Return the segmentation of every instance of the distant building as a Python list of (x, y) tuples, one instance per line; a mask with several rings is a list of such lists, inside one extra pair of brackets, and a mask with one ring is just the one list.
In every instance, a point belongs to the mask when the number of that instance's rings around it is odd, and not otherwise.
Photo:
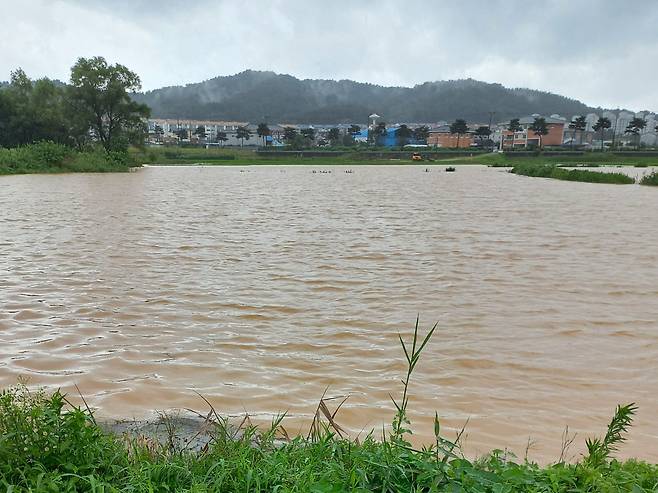
[(473, 134), (470, 132), (460, 135), (451, 133), (449, 125), (442, 126), (430, 129), (429, 136), (427, 140), (427, 144), (434, 147), (455, 148), (470, 148), (474, 142)]
[(586, 115), (586, 124), (587, 122), (586, 130), (589, 131), (593, 131), (593, 127), (596, 123), (597, 122), (599, 117), (596, 113), (590, 113)]
[(635, 116), (635, 114), (630, 112), (624, 111), (620, 111), (617, 115), (616, 119), (611, 120), (616, 135), (623, 135), (627, 127), (630, 122)]
[[(503, 143), (503, 149), (521, 148), (538, 147), (540, 142), (540, 136), (534, 133), (530, 128), (536, 118), (541, 116), (536, 114), (518, 120), (522, 128), (519, 132), (512, 132), (507, 129), (503, 131), (502, 139)], [(556, 118), (557, 114), (550, 117), (543, 117), (546, 121), (549, 133), (541, 138), (542, 146), (561, 146), (564, 141), (564, 136), (566, 120), (562, 118)]]
[[(187, 138), (181, 139), (185, 142), (212, 143), (217, 143), (217, 134), (221, 132), (225, 133), (228, 140), (224, 141), (221, 145), (241, 145), (240, 139), (237, 139), (236, 132), (238, 127), (243, 126), (252, 129), (248, 122), (204, 120), (179, 119), (148, 119), (147, 124), (150, 142), (178, 142), (180, 139), (179, 134), (181, 130), (187, 131)], [(260, 141), (252, 130), (252, 137), (248, 141), (244, 140), (244, 145), (259, 145)], [(193, 133), (200, 127), (205, 128), (205, 139)], [(156, 128), (161, 129), (161, 133), (156, 132)]]

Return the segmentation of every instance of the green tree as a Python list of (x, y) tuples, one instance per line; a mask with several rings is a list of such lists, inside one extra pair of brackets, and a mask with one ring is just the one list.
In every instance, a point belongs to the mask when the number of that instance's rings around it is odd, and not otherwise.
[(154, 133), (156, 136), (156, 142), (161, 142), (162, 138), (163, 134), (164, 136), (164, 131), (162, 127), (161, 126), (156, 124), (154, 127)]
[(413, 136), (416, 141), (426, 143), (428, 138), (429, 138), (429, 127), (424, 125), (422, 126), (416, 127), (413, 131)]
[(480, 145), (488, 147), (492, 146), (491, 142), (489, 138), (492, 132), (489, 126), (479, 126), (474, 133), (480, 142)]
[(362, 128), (358, 125), (351, 124), (348, 130), (349, 135), (350, 134), (353, 135), (360, 133), (361, 129)]
[(354, 137), (351, 133), (347, 132), (342, 137), (342, 145), (347, 147), (355, 145), (355, 141)]
[(181, 127), (177, 129), (175, 133), (180, 141), (189, 139), (189, 133), (187, 129)]
[(341, 136), (340, 129), (335, 127), (333, 128), (332, 128), (328, 131), (327, 136), (328, 140), (330, 141), (332, 146), (335, 146), (338, 142)]
[(513, 118), (515, 119), (511, 119), (507, 127), (507, 130), (511, 132), (518, 132), (522, 130), (522, 127), (520, 123), (520, 119), (518, 118)]
[(636, 149), (639, 145), (641, 131), (646, 127), (646, 120), (638, 117), (634, 117), (629, 123), (626, 128), (624, 133), (633, 135), (633, 137), (636, 141)]
[[(514, 144), (514, 134), (521, 131), (523, 129), (520, 123), (520, 119), (518, 118), (513, 118), (515, 119), (511, 119), (507, 127), (507, 130), (512, 133), (511, 149), (512, 148), (513, 150)], [(503, 148), (504, 146), (504, 137), (503, 139)]]
[(195, 134), (199, 140), (202, 140), (206, 138), (206, 130), (205, 126), (201, 125), (198, 125), (194, 132), (194, 136)]
[(236, 138), (240, 139), (241, 143), (241, 147), (243, 147), (244, 143), (244, 139), (249, 140), (251, 136), (251, 132), (247, 127), (243, 126), (239, 126), (236, 131)]
[(11, 72), (8, 93), (12, 106), (12, 117), (9, 122), (10, 134), (13, 141), (13, 145), (18, 145), (30, 143), (34, 141), (36, 136), (36, 119), (31, 102), (31, 98), (33, 86), (31, 81), (23, 70), (20, 68)]
[(226, 132), (222, 131), (218, 131), (215, 136), (216, 142), (220, 143), (223, 148), (224, 142), (226, 142), (228, 140), (228, 136), (227, 136)]
[(579, 144), (582, 145), (582, 135), (585, 130), (587, 126), (586, 116), (578, 116), (569, 123), (568, 128), (572, 130), (573, 133), (571, 141), (571, 147), (573, 148), (574, 143), (576, 138), (576, 134), (579, 134), (580, 139), (579, 140)]
[(382, 145), (384, 137), (386, 136), (387, 131), (385, 122), (379, 122), (372, 131), (371, 141), (374, 141), (375, 145)]
[(13, 104), (6, 90), (0, 90), (0, 147), (10, 147), (12, 143), (12, 139), (10, 133), (10, 127), (14, 112)]
[(2, 97), (0, 104), (0, 144), (9, 147), (21, 145), (44, 140), (48, 140), (63, 144), (73, 144), (69, 127), (69, 120), (66, 116), (66, 101), (63, 87), (46, 78), (34, 81), (30, 80), (22, 69), (17, 69), (11, 73), (11, 83), (1, 91)]
[(293, 141), (298, 134), (296, 129), (293, 127), (284, 127), (283, 138), (287, 143), (289, 143)]
[(395, 134), (398, 146), (403, 146), (407, 144), (409, 139), (413, 136), (413, 130), (409, 128), (406, 124), (402, 124), (395, 130)]
[(543, 145), (542, 138), (543, 140), (543, 136), (548, 135), (549, 129), (545, 118), (541, 117), (536, 117), (533, 122), (529, 129), (535, 133), (539, 138), (539, 149), (542, 149)]
[(597, 121), (593, 126), (593, 130), (600, 133), (601, 147), (602, 152), (604, 148), (604, 131), (612, 126), (610, 119), (606, 117), (600, 117)]
[(109, 65), (103, 57), (88, 58), (79, 58), (71, 70), (70, 100), (75, 110), (87, 124), (106, 151), (117, 150), (126, 150), (129, 143), (142, 143), (145, 131), (144, 119), (150, 115), (149, 108), (132, 100), (130, 94), (142, 89), (139, 76), (121, 64)]
[(460, 146), (460, 137), (468, 132), (468, 127), (467, 122), (463, 119), (456, 119), (450, 126), (450, 132), (457, 135), (457, 148), (461, 147)]
[(266, 144), (266, 137), (271, 135), (271, 131), (267, 124), (267, 123), (262, 122), (264, 123), (259, 123), (257, 129), (257, 134), (261, 139), (264, 147)]
[(289, 147), (294, 150), (301, 150), (309, 147), (309, 142), (308, 138), (304, 136), (297, 132), (294, 137), (290, 140), (286, 141)]
[(490, 128), (487, 126), (480, 126), (475, 130), (474, 134), (481, 139), (486, 139), (490, 136), (492, 132)]
[(300, 130), (300, 134), (307, 139), (312, 142), (315, 138), (315, 129), (311, 127), (310, 127)]

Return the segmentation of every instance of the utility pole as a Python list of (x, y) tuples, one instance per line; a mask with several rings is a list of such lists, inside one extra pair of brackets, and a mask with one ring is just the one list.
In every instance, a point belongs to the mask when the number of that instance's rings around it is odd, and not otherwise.
[[(491, 143), (492, 148), (491, 146), (490, 152), (494, 151), (493, 150), (493, 141), (491, 137), (492, 133), (491, 132), (491, 127), (493, 119), (496, 113), (495, 111), (490, 111), (489, 114), (489, 125), (488, 123), (489, 134), (488, 138)], [(502, 136), (501, 139), (502, 141)]]
[(619, 114), (617, 114), (619, 113), (615, 114), (615, 123), (613, 129), (613, 134), (612, 139), (611, 148), (614, 152), (615, 146), (615, 142), (617, 130), (617, 125)]

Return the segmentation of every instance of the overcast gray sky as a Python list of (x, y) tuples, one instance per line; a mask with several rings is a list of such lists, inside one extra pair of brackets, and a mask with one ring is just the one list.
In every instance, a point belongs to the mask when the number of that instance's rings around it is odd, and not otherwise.
[(68, 81), (69, 69), (79, 56), (104, 55), (109, 61), (123, 63), (140, 75), (145, 89), (196, 82), (216, 76), (233, 74), (248, 68), (288, 73), (301, 78), (344, 78), (380, 84), (409, 86), (426, 81), (469, 77), (512, 87), (526, 87), (559, 93), (595, 106), (658, 110), (658, 0), (549, 0), (518, 3), (510, 0), (471, 0), (463, 2), (436, 0), (300, 0), (179, 0), (2, 0), (0, 48), (0, 80), (8, 80), (10, 70), (20, 66), (32, 77), (48, 76)]

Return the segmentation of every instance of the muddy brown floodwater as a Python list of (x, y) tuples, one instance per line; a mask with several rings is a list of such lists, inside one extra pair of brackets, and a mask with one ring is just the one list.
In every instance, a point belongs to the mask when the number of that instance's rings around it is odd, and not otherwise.
[(424, 330), (438, 320), (439, 328), (420, 363), (410, 393), (416, 441), (431, 439), (433, 411), (438, 410), (449, 438), (469, 418), (465, 447), (470, 456), (506, 446), (522, 457), (530, 437), (529, 457), (544, 463), (557, 459), (565, 425), (578, 434), (572, 453), (576, 457), (587, 435), (602, 434), (616, 404), (636, 401), (640, 411), (622, 455), (658, 461), (658, 190), (649, 187), (574, 183), (522, 177), (483, 167), (459, 167), (454, 174), (418, 166), (357, 167), (350, 175), (337, 166), (329, 173), (314, 173), (311, 166), (288, 167), (150, 167), (135, 173), (12, 176), (0, 178), (0, 386), (10, 386), (23, 376), (32, 384), (71, 391), (76, 383), (101, 417), (149, 417), (154, 410), (205, 407), (195, 390), (207, 397), (220, 412), (234, 415), (247, 411), (263, 421), (280, 411), (289, 411), (288, 431), (303, 429), (326, 387), (329, 395), (351, 395), (337, 421), (356, 434), (389, 423), (394, 411), (388, 393), (396, 394), (404, 367), (396, 333), (409, 334), (418, 313)]

